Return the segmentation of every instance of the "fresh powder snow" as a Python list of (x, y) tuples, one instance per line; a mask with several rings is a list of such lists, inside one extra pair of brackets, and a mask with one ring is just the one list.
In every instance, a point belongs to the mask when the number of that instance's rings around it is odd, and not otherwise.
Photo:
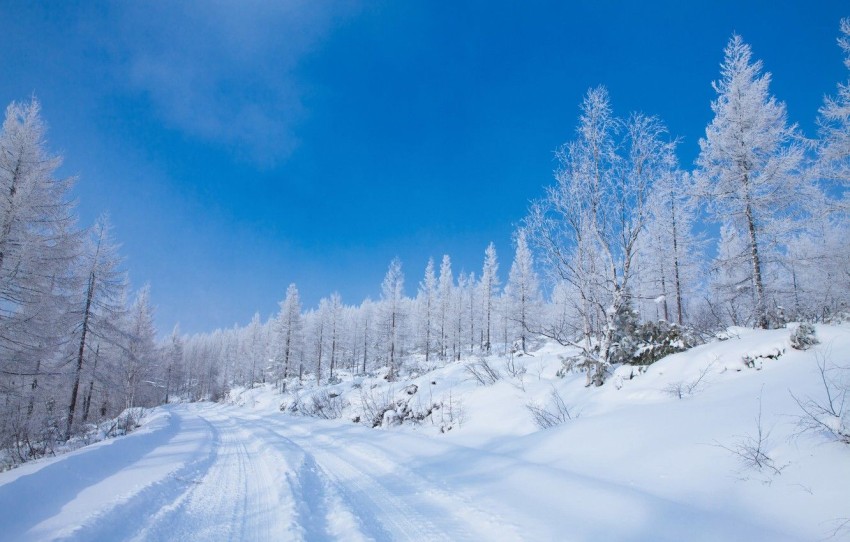
[[(721, 339), (665, 358), (641, 372), (623, 365), (603, 387), (585, 387), (581, 373), (558, 374), (566, 348), (550, 344), (517, 359), (513, 377), (496, 355), (490, 359), (500, 378), (482, 386), (461, 361), (399, 382), (342, 374), (340, 383), (320, 388), (307, 384), (298, 394), (330, 392), (345, 401), (342, 419), (327, 420), (284, 412), (294, 397), (266, 386), (234, 391), (225, 403), (172, 404), (149, 411), (142, 428), (131, 434), (98, 443), (58, 457), (34, 461), (0, 475), (0, 526), (5, 540), (813, 540), (850, 538), (850, 448), (824, 431), (805, 431), (798, 400), (827, 401), (818, 364), (826, 362), (829, 379), (846, 385), (850, 371), (850, 326), (816, 326), (820, 344), (804, 352), (790, 348), (788, 328), (768, 331), (735, 328)], [(370, 428), (371, 423), (351, 423), (362, 410), (364, 392), (388, 395), (413, 411), (440, 398), (445, 410), (452, 396), (453, 424), (436, 412)], [(557, 394), (571, 416), (546, 430), (535, 425), (528, 404), (546, 408)], [(766, 434), (762, 447), (770, 468), (748, 464), (737, 451), (760, 430)], [(744, 360), (775, 353), (757, 367)]]

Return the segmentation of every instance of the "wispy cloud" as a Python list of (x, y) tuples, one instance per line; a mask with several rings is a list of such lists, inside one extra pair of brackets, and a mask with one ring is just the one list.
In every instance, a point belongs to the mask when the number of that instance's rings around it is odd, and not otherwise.
[(349, 4), (302, 0), (289, 0), (285, 2), (244, 1), (129, 3), (123, 4), (119, 24), (122, 29), (123, 76), (133, 89), (145, 93), (164, 123), (195, 137), (219, 144), (259, 164), (268, 166), (286, 158), (298, 143), (296, 128), (306, 113), (303, 101), (307, 86), (297, 78), (296, 69), (303, 58), (318, 48), (322, 41), (338, 22), (353, 11)]

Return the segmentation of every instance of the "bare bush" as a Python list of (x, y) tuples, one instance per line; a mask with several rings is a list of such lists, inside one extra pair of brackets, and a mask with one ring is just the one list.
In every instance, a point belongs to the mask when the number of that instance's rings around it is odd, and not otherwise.
[(683, 399), (692, 395), (702, 390), (707, 384), (706, 377), (714, 365), (714, 361), (703, 368), (697, 378), (689, 381), (679, 381), (671, 383), (663, 389), (665, 393), (679, 399)]
[(544, 429), (559, 425), (578, 416), (578, 414), (573, 414), (557, 390), (553, 387), (548, 405), (540, 405), (533, 403), (526, 404), (526, 407), (531, 414), (535, 423), (539, 428)]
[(817, 367), (823, 387), (824, 396), (820, 401), (809, 398), (802, 400), (789, 391), (792, 397), (803, 413), (798, 418), (798, 425), (801, 432), (824, 432), (836, 440), (850, 444), (850, 427), (848, 421), (850, 414), (846, 405), (846, 400), (850, 390), (850, 386), (835, 379), (830, 375), (840, 368), (833, 366), (829, 368), (829, 351), (823, 354), (816, 354)]
[(465, 367), (467, 372), (471, 378), (481, 385), (491, 385), (500, 380), (502, 377), (498, 370), (491, 366), (487, 360), (482, 358), (474, 362), (468, 363)]
[(104, 430), (104, 434), (108, 437), (120, 436), (129, 433), (140, 426), (142, 421), (146, 414), (144, 409), (136, 407), (127, 409), (116, 418), (110, 421)]
[(382, 392), (377, 392), (373, 389), (367, 390), (361, 388), (360, 398), (362, 417), (362, 421), (373, 428), (378, 427), (382, 425), (385, 413), (395, 409), (396, 405), (393, 399), (394, 395), (392, 388), (388, 388)]
[(523, 391), (525, 391), (525, 384), (524, 379), (528, 369), (523, 365), (517, 364), (514, 357), (513, 352), (504, 364), (504, 369), (507, 374), (517, 381), (514, 385)]
[(465, 420), (465, 412), (462, 400), (459, 398), (454, 398), (450, 390), (447, 401), (444, 397), (439, 405), (435, 405), (434, 410), (439, 410), (441, 423), (440, 428), (441, 434), (449, 431), (454, 427), (460, 427)]
[(762, 398), (760, 393), (758, 414), (756, 418), (756, 435), (747, 434), (739, 437), (730, 447), (716, 442), (716, 445), (735, 455), (745, 467), (761, 471), (766, 470), (774, 474), (780, 474), (786, 465), (777, 466), (775, 460), (768, 455), (767, 450), (769, 446), (770, 431), (764, 428), (762, 420)]
[(527, 370), (525, 366), (517, 363), (513, 354), (511, 354), (509, 358), (505, 361), (504, 366), (505, 371), (512, 377), (517, 378), (522, 378), (526, 374)]
[(306, 400), (298, 402), (296, 411), (303, 415), (313, 417), (325, 419), (336, 419), (341, 417), (344, 410), (349, 404), (343, 397), (335, 393), (331, 393), (327, 391), (321, 391), (314, 394)]
[(361, 415), (355, 417), (354, 422), (363, 423), (373, 428), (385, 426), (394, 426), (407, 423), (418, 424), (429, 418), (433, 422), (433, 412), (440, 410), (442, 405), (429, 400), (424, 402), (421, 396), (417, 394), (419, 387), (413, 383), (402, 390), (403, 395), (397, 399), (392, 388), (387, 389), (382, 392), (377, 392), (373, 389), (368, 391), (362, 389), (360, 399)]

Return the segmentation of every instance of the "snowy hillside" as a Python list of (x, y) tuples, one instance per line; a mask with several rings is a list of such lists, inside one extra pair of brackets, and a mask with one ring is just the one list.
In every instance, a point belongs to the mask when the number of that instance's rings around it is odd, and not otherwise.
[[(825, 364), (828, 390), (838, 406), (850, 380), (850, 325), (816, 327), (820, 344), (805, 352), (790, 348), (788, 329), (765, 331), (732, 329), (725, 338), (658, 361), (642, 373), (624, 366), (602, 387), (586, 388), (584, 374), (560, 371), (565, 349), (551, 345), (515, 359), (512, 368), (498, 355), (485, 360), (495, 379), (481, 383), (467, 366), (474, 362), (480, 375), (482, 359), (455, 363), (391, 383), (380, 377), (346, 377), (334, 386), (317, 388), (290, 381), (283, 396), (269, 386), (232, 392), (228, 404), (186, 404), (157, 408), (140, 431), (59, 457), (34, 462), (0, 475), (0, 527), (8, 540), (172, 540), (293, 539), (316, 540), (785, 540), (850, 539), (850, 447), (823, 427), (845, 432), (849, 421), (820, 416), (820, 430), (804, 431), (813, 422), (798, 405), (830, 405), (819, 365)], [(307, 411), (324, 402), (341, 418), (331, 421), (290, 412), (294, 404)], [(532, 411), (565, 416), (562, 423), (540, 430)], [(759, 358), (748, 367), (744, 357)]]

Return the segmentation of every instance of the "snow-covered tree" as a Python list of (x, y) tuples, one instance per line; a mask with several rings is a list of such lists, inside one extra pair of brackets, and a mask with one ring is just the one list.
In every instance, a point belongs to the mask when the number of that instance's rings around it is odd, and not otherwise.
[(555, 339), (581, 348), (588, 368), (588, 383), (602, 384), (620, 315), (632, 306), (631, 289), (638, 243), (648, 218), (647, 199), (653, 181), (670, 168), (673, 157), (673, 144), (665, 139), (666, 129), (657, 119), (636, 113), (622, 120), (613, 115), (606, 88), (598, 87), (589, 90), (582, 104), (576, 139), (564, 145), (558, 152), (560, 166), (556, 174), (556, 185), (548, 188), (545, 198), (533, 204), (527, 222), (531, 237), (548, 267), (553, 285), (565, 280), (577, 297), (575, 308), (580, 316), (576, 328), (583, 340), (577, 341), (563, 329), (549, 328), (550, 334)]
[(693, 293), (699, 274), (701, 245), (693, 230), (696, 217), (691, 176), (679, 170), (670, 170), (656, 179), (648, 202), (649, 214), (646, 234), (642, 237), (641, 262), (643, 297), (660, 307), (660, 318), (683, 325), (685, 321), (685, 309), (688, 292)]
[(241, 342), (242, 358), (243, 362), (247, 364), (245, 377), (243, 383), (246, 387), (253, 388), (258, 378), (258, 363), (260, 366), (260, 372), (265, 362), (265, 352), (262, 326), (259, 313), (255, 313), (250, 323), (246, 329)]
[(474, 351), (476, 342), (476, 320), (480, 311), (476, 302), (478, 298), (476, 294), (476, 282), (475, 273), (471, 272), (467, 275), (459, 280), (459, 287), (461, 294), (461, 312), (463, 319), (467, 324), (465, 340), (469, 346), (469, 354), (472, 355)]
[(420, 283), (417, 298), (419, 329), (418, 337), (423, 351), (424, 351), (426, 363), (430, 361), (430, 356), (434, 340), (434, 328), (435, 326), (439, 300), (439, 293), (437, 279), (435, 274), (433, 258), (429, 258), (428, 262), (426, 266), (424, 278)]
[(362, 366), (361, 370), (362, 374), (366, 374), (367, 370), (367, 364), (371, 356), (374, 356), (376, 334), (373, 329), (376, 320), (375, 311), (376, 313), (375, 304), (371, 299), (367, 298), (359, 307), (358, 313), (357, 329), (361, 330), (360, 339), (359, 343), (362, 343)]
[(534, 268), (533, 256), (527, 241), (527, 231), (521, 228), (515, 234), (516, 251), (505, 290), (506, 304), (505, 312), (509, 321), (516, 324), (522, 352), (527, 352), (527, 343), (529, 335), (532, 331), (538, 328), (538, 321), (543, 301), (537, 274)]
[(834, 220), (821, 229), (813, 229), (790, 239), (787, 244), (787, 250), (780, 263), (785, 270), (783, 282), (779, 285), (780, 299), (790, 319), (805, 321), (815, 321), (828, 319), (836, 314), (848, 310), (850, 303), (850, 225)]
[(317, 309), (308, 313), (307, 320), (309, 323), (309, 342), (312, 350), (310, 354), (317, 384), (321, 383), (322, 367), (323, 360), (326, 353), (325, 345), (327, 340), (326, 334), (328, 317), (329, 310), (328, 307), (329, 303), (327, 298), (322, 298)]
[(31, 423), (40, 424), (39, 404), (56, 402), (57, 386), (67, 384), (52, 377), (48, 383), (47, 374), (57, 372), (53, 364), (66, 365), (67, 359), (57, 359), (58, 355), (64, 354), (69, 334), (67, 316), (79, 287), (74, 265), (80, 253), (82, 237), (75, 227), (74, 209), (69, 197), (70, 179), (56, 179), (55, 172), (62, 159), (49, 155), (38, 102), (34, 99), (27, 103), (12, 103), (7, 107), (0, 135), (0, 441), (0, 445), (13, 444), (5, 440), (11, 435), (28, 437)]
[(485, 256), (479, 286), (479, 302), (481, 306), (482, 325), (481, 329), (482, 333), (482, 338), (481, 347), (483, 351), (491, 352), (492, 337), (496, 316), (496, 300), (498, 296), (500, 283), (498, 275), (498, 264), (496, 252), (494, 244), (491, 242), (485, 250)]
[(302, 309), (299, 293), (295, 284), (290, 284), (287, 289), (285, 298), (280, 304), (280, 310), (276, 319), (274, 331), (276, 335), (276, 354), (275, 358), (279, 365), (278, 375), (284, 379), (290, 377), (295, 362), (302, 347), (303, 336)]
[(440, 357), (444, 360), (446, 359), (452, 320), (453, 295), (454, 281), (452, 273), (451, 262), (449, 255), (445, 254), (442, 258), (440, 269), (438, 288), (439, 322), (440, 337), (439, 342)]
[(340, 347), (341, 343), (340, 338), (343, 324), (342, 320), (343, 312), (343, 308), (341, 297), (339, 293), (335, 292), (331, 295), (327, 305), (327, 312), (330, 340), (330, 349), (329, 378), (333, 379)]
[(165, 388), (164, 403), (168, 404), (171, 394), (174, 390), (174, 383), (182, 381), (182, 373), (184, 358), (184, 340), (180, 333), (179, 324), (176, 324), (167, 342), (164, 354), (165, 371), (163, 384)]
[(73, 325), (75, 334), (74, 373), (65, 434), (66, 438), (70, 438), (77, 406), (81, 375), (86, 361), (95, 353), (92, 349), (92, 342), (120, 343), (123, 334), (119, 327), (125, 312), (126, 276), (120, 268), (121, 260), (118, 254), (118, 248), (111, 238), (108, 218), (104, 216), (100, 218), (93, 229), (80, 266), (80, 275), (85, 281), (85, 289), (68, 314), (68, 318)]
[(729, 222), (746, 234), (749, 273), (754, 295), (754, 323), (763, 329), (769, 326), (769, 320), (766, 288), (763, 275), (766, 263), (782, 237), (793, 231), (795, 214), (808, 202), (819, 199), (811, 186), (804, 182), (800, 173), (803, 157), (803, 149), (796, 126), (788, 124), (785, 105), (769, 94), (770, 73), (762, 73), (762, 61), (753, 61), (751, 49), (738, 35), (734, 35), (727, 45), (721, 69), (721, 80), (713, 84), (718, 96), (712, 104), (714, 118), (706, 129), (706, 137), (700, 140), (700, 154), (698, 158), (700, 189), (709, 212), (718, 222)]
[[(821, 143), (819, 147), (820, 171), (827, 178), (841, 183), (846, 191), (850, 186), (850, 79), (845, 83), (838, 83), (836, 97), (826, 97), (824, 104), (820, 110), (818, 122), (820, 129)], [(844, 65), (850, 70), (850, 18), (843, 18), (840, 24), (841, 36), (838, 42), (845, 55)]]
[(153, 309), (150, 303), (150, 287), (146, 285), (138, 291), (135, 299), (126, 316), (124, 332), (125, 342), (123, 350), (125, 356), (120, 367), (122, 378), (124, 401), (124, 408), (139, 406), (154, 406), (160, 400), (156, 389), (151, 387), (157, 385), (153, 378), (157, 368), (156, 364), (159, 357), (155, 341), (156, 332), (153, 319)]
[(755, 293), (753, 289), (752, 276), (748, 271), (747, 264), (751, 258), (750, 248), (743, 235), (733, 225), (722, 225), (718, 245), (717, 254), (712, 263), (709, 283), (711, 295), (708, 303), (718, 322), (736, 325), (744, 325), (751, 320)]
[(400, 259), (396, 258), (391, 261), (381, 288), (381, 302), (383, 342), (389, 368), (388, 380), (392, 381), (396, 378), (401, 360), (403, 356), (402, 341), (405, 319), (403, 286), (404, 280)]

